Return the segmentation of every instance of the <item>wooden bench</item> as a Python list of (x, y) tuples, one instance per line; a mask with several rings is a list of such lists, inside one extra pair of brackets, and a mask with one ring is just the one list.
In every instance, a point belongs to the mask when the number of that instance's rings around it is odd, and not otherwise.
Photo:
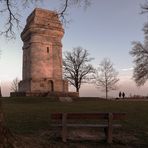
[[(96, 112), (94, 113), (53, 113), (51, 114), (52, 126), (57, 127), (61, 127), (62, 129), (62, 141), (65, 142), (67, 141), (67, 132), (68, 132), (67, 128), (70, 127), (80, 127), (80, 128), (84, 127), (99, 128), (103, 128), (106, 136), (107, 142), (108, 143), (112, 143), (112, 138), (113, 128), (116, 128), (121, 127), (121, 124), (119, 124), (115, 123), (115, 121), (123, 119), (125, 119), (126, 113), (104, 113)], [(103, 121), (103, 123), (98, 123), (98, 121)], [(88, 121), (93, 121), (90, 123), (86, 121)]]

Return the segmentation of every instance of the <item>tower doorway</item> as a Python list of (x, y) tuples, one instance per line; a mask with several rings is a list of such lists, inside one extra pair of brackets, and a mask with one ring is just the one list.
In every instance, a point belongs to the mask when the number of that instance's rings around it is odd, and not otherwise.
[(48, 81), (49, 85), (49, 90), (52, 92), (54, 92), (54, 84), (52, 80), (50, 80)]

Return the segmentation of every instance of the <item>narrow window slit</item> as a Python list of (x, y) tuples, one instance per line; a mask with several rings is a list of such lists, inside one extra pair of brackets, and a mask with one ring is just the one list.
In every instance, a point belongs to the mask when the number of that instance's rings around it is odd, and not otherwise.
[(49, 53), (49, 47), (47, 47), (47, 53)]

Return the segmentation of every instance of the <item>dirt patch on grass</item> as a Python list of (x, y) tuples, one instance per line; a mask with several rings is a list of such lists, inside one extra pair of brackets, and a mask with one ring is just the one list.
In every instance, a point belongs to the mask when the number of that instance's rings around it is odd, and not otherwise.
[(64, 143), (62, 142), (59, 130), (54, 131), (50, 130), (46, 131), (41, 131), (35, 134), (23, 135), (16, 135), (18, 143), (17, 144), (19, 148), (93, 148), (99, 148), (97, 147), (106, 148), (139, 148), (137, 147), (147, 148), (147, 146), (142, 144), (132, 133), (127, 133), (129, 134), (124, 133), (120, 134), (121, 133), (115, 133), (113, 139), (113, 144), (110, 145), (106, 143), (104, 134), (97, 131), (93, 131), (89, 130), (88, 131), (80, 130), (71, 131), (68, 136), (69, 139), (67, 143)]

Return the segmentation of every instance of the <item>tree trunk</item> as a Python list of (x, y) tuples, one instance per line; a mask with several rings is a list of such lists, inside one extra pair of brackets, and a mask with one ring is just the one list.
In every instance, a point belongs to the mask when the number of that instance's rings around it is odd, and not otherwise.
[(106, 99), (108, 99), (108, 88), (106, 84), (106, 91), (105, 89), (106, 93)]
[(0, 99), (2, 97), (1, 88), (0, 86)]
[(0, 101), (0, 148), (17, 148), (17, 146), (15, 144), (15, 140), (9, 129), (7, 128), (4, 120), (4, 117), (2, 109), (1, 100)]
[(79, 92), (79, 88), (76, 88), (76, 92), (80, 93)]
[(108, 91), (106, 89), (106, 99), (108, 99)]

